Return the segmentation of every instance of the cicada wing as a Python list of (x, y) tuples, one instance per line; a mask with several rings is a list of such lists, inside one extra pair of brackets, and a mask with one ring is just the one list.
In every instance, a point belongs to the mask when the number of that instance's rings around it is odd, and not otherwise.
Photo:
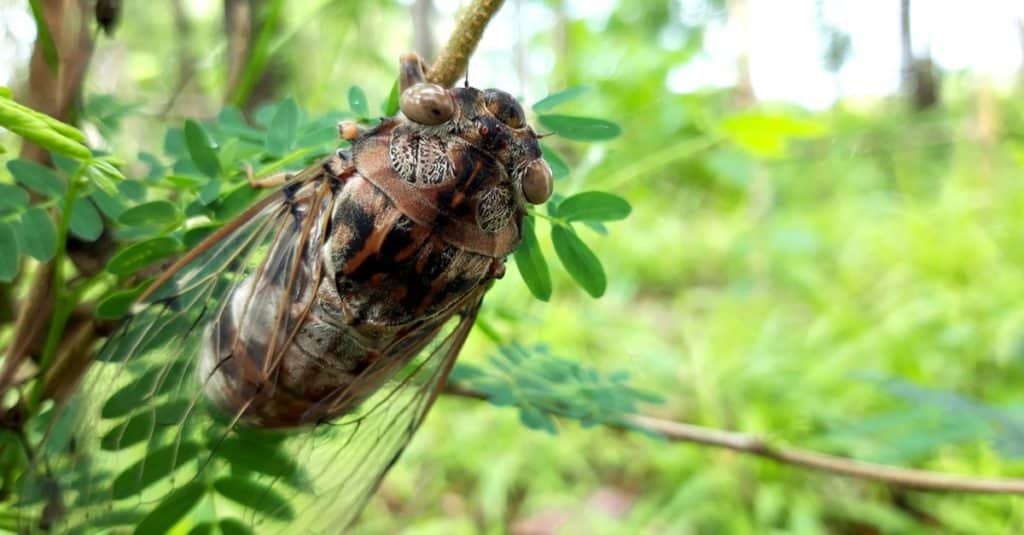
[[(336, 420), (289, 431), (262, 430), (245, 425), (240, 418), (244, 402), (236, 413), (224, 413), (207, 402), (204, 389), (211, 374), (199, 368), (198, 357), (228, 307), (238, 323), (257, 322), (272, 333), (261, 355), (267, 378), (303, 322), (303, 315), (315, 307), (316, 286), (324, 279), (322, 255), (334, 206), (345, 195), (326, 173), (312, 173), (272, 195), (212, 236), (167, 272), (144, 298), (144, 304), (107, 342), (63, 416), (79, 427), (62, 447), (53, 445), (37, 465), (36, 485), (57, 498), (40, 499), (32, 506), (61, 532), (120, 526), (141, 533), (160, 533), (174, 526), (242, 522), (256, 532), (336, 532), (355, 518), (410, 439), (437, 396), (473, 324), (485, 288), (479, 286), (448, 310), (397, 338), (387, 355), (363, 368), (356, 379), (320, 401), (350, 410)], [(230, 295), (260, 296), (260, 288), (272, 289), (280, 299), (263, 303), (256, 297), (239, 300)], [(248, 292), (235, 292), (247, 284)]]
[[(249, 278), (265, 284), (278, 284), (291, 291), (299, 265), (320, 269), (319, 255), (335, 200), (335, 190), (326, 174), (313, 171), (264, 199), (198, 246), (152, 285), (139, 307), (105, 343), (74, 397), (53, 419), (49, 429), (73, 426), (75, 430), (59, 445), (43, 443), (22, 487), (26, 495), (40, 494), (32, 489), (56, 487), (57, 498), (26, 500), (26, 508), (35, 508), (36, 516), (61, 532), (143, 521), (175, 499), (180, 516), (164, 514), (148, 525), (156, 532), (178, 520), (204, 497), (193, 492), (197, 484), (209, 483), (213, 445), (229, 432), (231, 417), (226, 420), (205, 403), (196, 359), (206, 327), (219, 316), (232, 290)], [(278, 354), (296, 320), (287, 314), (278, 314), (273, 329), (282, 333), (278, 347), (267, 347), (268, 353)], [(296, 299), (311, 299), (313, 292), (294, 292)], [(62, 515), (44, 514), (58, 502)], [(316, 279), (319, 273), (305, 274)]]
[(313, 493), (295, 496), (296, 519), (305, 532), (324, 533), (338, 533), (353, 523), (377, 489), (384, 476), (399, 458), (440, 393), (476, 319), (484, 289), (480, 288), (467, 296), (456, 318), (446, 326), (448, 330), (438, 335), (432, 347), (422, 352), (363, 403), (357, 411), (336, 421), (322, 424), (302, 443), (297, 443), (297, 451), (307, 450), (306, 470), (315, 476)]

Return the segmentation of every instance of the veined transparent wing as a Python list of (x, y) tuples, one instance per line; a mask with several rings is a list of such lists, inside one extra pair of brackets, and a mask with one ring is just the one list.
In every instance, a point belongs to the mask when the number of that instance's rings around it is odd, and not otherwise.
[[(49, 432), (73, 425), (69, 440), (43, 447), (25, 484), (25, 506), (36, 513), (30, 529), (48, 526), (60, 532), (90, 533), (110, 528), (113, 532), (161, 533), (177, 525), (203, 532), (218, 524), (223, 532), (336, 532), (353, 521), (428, 412), (473, 324), (485, 288), (475, 289), (459, 302), (450, 321), (436, 321), (406, 336), (435, 339), (423, 352), (419, 343), (397, 344), (393, 358), (376, 360), (358, 374), (373, 383), (372, 393), (337, 390), (326, 402), (355, 397), (363, 402), (332, 421), (310, 420), (309, 425), (287, 430), (261, 429), (244, 424), (245, 402), (233, 414), (216, 409), (207, 399), (203, 389), (211, 374), (197, 365), (205, 334), (229, 306), (238, 322), (256, 321), (272, 330), (271, 342), (262, 349), (263, 374), (273, 383), (282, 352), (293, 340), (304, 315), (315, 306), (316, 287), (324, 278), (321, 254), (331, 231), (331, 216), (343, 182), (325, 167), (301, 173), (293, 182), (251, 208), (183, 258), (152, 286), (139, 308), (108, 340), (75, 397), (54, 419)], [(228, 297), (243, 284), (250, 284), (249, 298), (233, 305)], [(262, 303), (260, 288), (274, 288), (278, 303)]]

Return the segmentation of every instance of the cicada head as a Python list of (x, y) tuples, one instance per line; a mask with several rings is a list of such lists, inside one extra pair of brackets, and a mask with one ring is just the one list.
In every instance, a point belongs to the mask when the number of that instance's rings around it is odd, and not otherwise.
[[(419, 222), (436, 224), (438, 217), (446, 224), (459, 228), (453, 241), (470, 249), (498, 256), (509, 254), (519, 242), (519, 229), (527, 204), (545, 203), (552, 193), (551, 170), (543, 158), (537, 135), (527, 122), (522, 106), (507, 92), (497, 89), (483, 90), (471, 87), (448, 88), (426, 81), (420, 57), (407, 53), (400, 60), (400, 114), (371, 130), (356, 133), (347, 125), (341, 134), (354, 142), (354, 156), (361, 173), (390, 195), (397, 206)], [(430, 222), (424, 220), (428, 212), (432, 212)]]

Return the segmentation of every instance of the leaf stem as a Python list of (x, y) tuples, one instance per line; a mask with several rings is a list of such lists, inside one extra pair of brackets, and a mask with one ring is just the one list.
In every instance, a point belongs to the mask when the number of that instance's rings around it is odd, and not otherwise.
[[(619, 424), (605, 424), (610, 427), (627, 430), (639, 431), (674, 442), (691, 443), (720, 448), (764, 458), (786, 465), (860, 479), (874, 481), (899, 487), (932, 492), (952, 492), (1024, 495), (1024, 480), (1007, 478), (985, 478), (871, 463), (839, 456), (826, 454), (799, 448), (775, 445), (758, 436), (628, 413)], [(488, 395), (457, 383), (446, 386), (444, 392), (450, 395), (486, 401)]]
[[(81, 165), (70, 180), (58, 221), (57, 236), (57, 249), (52, 261), (53, 271), (52, 277), (54, 297), (54, 312), (49, 326), (39, 368), (43, 373), (51, 367), (63, 334), (65, 325), (74, 307), (73, 294), (66, 286), (65, 282), (64, 263), (66, 255), (66, 243), (71, 213), (85, 171), (92, 162)], [(43, 390), (43, 381), (37, 381), (28, 402), (31, 407), (35, 407)]]
[(568, 223), (564, 219), (557, 217), (548, 215), (536, 210), (532, 207), (528, 207), (526, 211), (529, 215), (547, 220), (548, 221), (555, 225), (567, 226)]

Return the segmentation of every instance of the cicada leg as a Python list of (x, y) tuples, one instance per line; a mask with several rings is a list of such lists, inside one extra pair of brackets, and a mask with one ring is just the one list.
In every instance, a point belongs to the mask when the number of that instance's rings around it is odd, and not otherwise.
[(282, 186), (294, 177), (296, 173), (286, 172), (282, 172), (264, 177), (255, 177), (254, 171), (251, 165), (247, 161), (244, 165), (247, 179), (251, 187), (259, 189), (270, 189)]

